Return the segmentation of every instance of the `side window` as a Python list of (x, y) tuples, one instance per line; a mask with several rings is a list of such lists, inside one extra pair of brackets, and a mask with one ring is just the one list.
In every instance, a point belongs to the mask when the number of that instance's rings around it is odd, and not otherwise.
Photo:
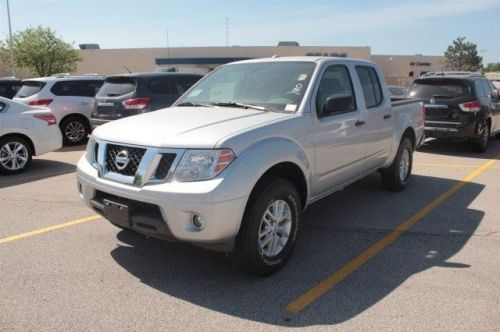
[(486, 80), (482, 80), (481, 83), (483, 87), (483, 89), (486, 93), (486, 96), (489, 98), (491, 95), (492, 90), (490, 86), (488, 81)]
[(0, 113), (5, 110), (6, 106), (6, 104), (1, 102), (0, 103)]
[(383, 96), (381, 86), (379, 81), (378, 76), (374, 68), (362, 66), (356, 66), (356, 71), (358, 75), (362, 87), (365, 103), (367, 108), (370, 108), (378, 106), (382, 103)]
[[(351, 96), (354, 102), (355, 101), (355, 97), (351, 79), (350, 75), (346, 66), (340, 65), (334, 65), (327, 68), (322, 77), (320, 83), (316, 98), (316, 107), (318, 111), (323, 108), (328, 97), (334, 95), (338, 95)], [(354, 104), (352, 108), (345, 111), (356, 111), (356, 105)]]
[(71, 96), (73, 91), (72, 85), (71, 83), (73, 82), (68, 82), (60, 81), (55, 83), (54, 84), (50, 90), (54, 95), (59, 96)]
[(170, 78), (159, 77), (161, 78), (154, 78), (150, 81), (149, 86), (149, 90), (154, 94), (177, 94), (177, 92), (173, 86)]
[(483, 99), (487, 98), (488, 93), (484, 90), (483, 86), (480, 80), (476, 80), (474, 83), (477, 96), (477, 98), (479, 98)]

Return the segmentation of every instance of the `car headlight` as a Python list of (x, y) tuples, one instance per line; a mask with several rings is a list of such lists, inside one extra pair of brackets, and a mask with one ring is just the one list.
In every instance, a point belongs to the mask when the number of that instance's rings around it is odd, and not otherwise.
[(85, 152), (86, 159), (94, 168), (97, 161), (97, 144), (96, 140), (92, 137), (90, 137), (87, 144), (86, 149), (86, 154)]
[(213, 149), (211, 150), (186, 150), (175, 170), (173, 181), (182, 182), (207, 180), (215, 177), (223, 171), (235, 158), (234, 153), (229, 149)]

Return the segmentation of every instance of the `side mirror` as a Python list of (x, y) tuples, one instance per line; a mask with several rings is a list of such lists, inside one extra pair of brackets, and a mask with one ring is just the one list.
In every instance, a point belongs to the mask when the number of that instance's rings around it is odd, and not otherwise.
[(494, 101), (498, 101), (500, 96), (499, 95), (499, 91), (497, 90), (493, 90), (490, 94), (490, 99)]
[(352, 95), (336, 94), (337, 95), (332, 95), (326, 98), (326, 100), (321, 110), (321, 115), (329, 115), (335, 113), (350, 111), (354, 110), (354, 99)]

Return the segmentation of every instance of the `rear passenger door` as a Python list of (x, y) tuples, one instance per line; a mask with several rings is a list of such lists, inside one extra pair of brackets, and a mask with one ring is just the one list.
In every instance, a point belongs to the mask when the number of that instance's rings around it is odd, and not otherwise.
[(82, 114), (89, 118), (90, 118), (92, 111), (92, 105), (95, 95), (103, 83), (103, 80), (77, 80), (65, 81), (64, 80), (54, 83), (50, 91), (57, 97), (49, 107), (56, 108), (60, 112), (62, 116), (75, 113)]
[(384, 95), (379, 75), (374, 67), (367, 65), (357, 65), (356, 72), (363, 91), (363, 100), (362, 104), (358, 106), (365, 110), (365, 122), (366, 152), (366, 167), (369, 169), (377, 168), (383, 165), (387, 159), (391, 149), (391, 143), (393, 131), (393, 124), (391, 110), (391, 102), (389, 97)]

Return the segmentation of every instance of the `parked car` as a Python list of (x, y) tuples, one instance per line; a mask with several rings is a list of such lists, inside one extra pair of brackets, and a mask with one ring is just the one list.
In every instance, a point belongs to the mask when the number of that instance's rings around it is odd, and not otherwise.
[(389, 85), (388, 87), (392, 97), (405, 97), (407, 93), (407, 88), (403, 86)]
[(426, 103), (425, 128), (425, 136), (438, 138), (467, 139), (471, 141), (476, 151), (483, 152), (487, 149), (490, 136), (500, 132), (500, 107), (499, 94), (491, 82), (481, 75), (476, 73), (448, 73), (444, 72), (418, 78), (409, 89), (409, 97), (424, 98)]
[(22, 172), (28, 168), (31, 162), (33, 156), (37, 156), (60, 148), (62, 144), (62, 139), (61, 134), (56, 124), (56, 119), (50, 109), (42, 107), (34, 107), (19, 103), (0, 96), (0, 174), (14, 174)]
[(85, 154), (77, 165), (77, 178), (80, 195), (87, 205), (116, 225), (155, 237), (193, 243), (209, 249), (232, 252), (243, 268), (253, 274), (267, 275), (281, 268), (289, 258), (296, 242), (302, 211), (310, 204), (369, 174), (380, 171), (383, 187), (399, 192), (407, 187), (412, 169), (413, 151), (423, 138), (423, 103), (416, 100), (392, 101), (379, 66), (369, 61), (324, 57), (288, 57), (244, 61), (221, 66), (196, 84), (170, 108), (122, 120), (99, 127), (92, 134)]
[(84, 143), (91, 130), (90, 121), (92, 110), (92, 106), (95, 95), (103, 83), (104, 79), (102, 76), (96, 75), (73, 76), (69, 75), (56, 75), (51, 77), (39, 78), (24, 80), (22, 86), (15, 96), (14, 100), (33, 106), (45, 106), (50, 108), (57, 119), (57, 123), (63, 136), (64, 144), (69, 145), (79, 145)]
[(110, 121), (133, 115), (145, 113), (168, 107), (174, 102), (186, 91), (203, 76), (196, 74), (168, 73), (155, 72), (153, 73), (142, 73), (126, 74), (107, 77), (103, 85), (96, 95), (91, 122), (94, 128)]
[(0, 78), (0, 96), (5, 98), (12, 99), (17, 92), (20, 88), (22, 84), (21, 80), (14, 77), (2, 77), (4, 78)]

